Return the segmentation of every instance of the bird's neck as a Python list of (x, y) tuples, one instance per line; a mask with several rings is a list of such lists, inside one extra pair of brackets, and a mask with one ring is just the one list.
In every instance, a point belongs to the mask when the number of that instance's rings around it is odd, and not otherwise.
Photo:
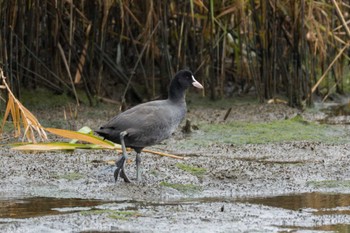
[(170, 85), (169, 90), (169, 92), (168, 99), (175, 102), (182, 101), (184, 101), (185, 93), (186, 89), (184, 88), (179, 84), (175, 81), (173, 80)]

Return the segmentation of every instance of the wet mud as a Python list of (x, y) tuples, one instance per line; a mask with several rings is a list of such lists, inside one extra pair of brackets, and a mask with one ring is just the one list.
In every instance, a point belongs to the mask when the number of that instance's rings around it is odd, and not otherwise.
[[(283, 105), (247, 105), (235, 106), (224, 121), (228, 108), (207, 109), (203, 108), (192, 108), (187, 116), (194, 128), (191, 134), (183, 133), (180, 127), (173, 137), (161, 144), (147, 149), (167, 152), (185, 156), (186, 160), (178, 160), (147, 153), (142, 153), (142, 182), (129, 184), (119, 181), (115, 183), (113, 179), (114, 166), (105, 162), (118, 158), (116, 152), (107, 150), (79, 150), (72, 152), (20, 152), (12, 150), (7, 146), (1, 146), (0, 175), (0, 232), (319, 232), (330, 231), (347, 232), (350, 228), (350, 143), (346, 143), (350, 137), (348, 125), (343, 123), (347, 120), (345, 115), (330, 135), (340, 135), (341, 141), (327, 139), (313, 140), (273, 141), (265, 143), (242, 143), (228, 142), (215, 136), (203, 126), (213, 124), (230, 124), (230, 122), (267, 122), (290, 119), (300, 114), (309, 123), (332, 117), (319, 110), (300, 111)], [(98, 125), (112, 113), (106, 112), (94, 117), (83, 117), (76, 123), (77, 127), (87, 125)], [(136, 172), (134, 162), (136, 153), (130, 153), (131, 162), (127, 165), (127, 173), (134, 180)]]

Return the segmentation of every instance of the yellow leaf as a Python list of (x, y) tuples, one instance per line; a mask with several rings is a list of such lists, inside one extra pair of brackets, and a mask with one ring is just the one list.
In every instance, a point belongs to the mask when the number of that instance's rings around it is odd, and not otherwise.
[(21, 119), (19, 106), (16, 103), (14, 106), (14, 112), (15, 110), (14, 114), (12, 114), (14, 123), (15, 125), (16, 130), (17, 128), (18, 136), (22, 135), (21, 134), (20, 119)]
[[(78, 132), (90, 135), (93, 135), (93, 133), (92, 129), (86, 126), (83, 127), (76, 132)], [(76, 139), (74, 139), (69, 142), (73, 144), (75, 143), (79, 140)]]
[(15, 137), (21, 136), (21, 121), (23, 122), (24, 132), (25, 130), (23, 140), (25, 137), (30, 141), (35, 142), (35, 133), (36, 131), (41, 139), (47, 140), (47, 135), (38, 121), (35, 116), (18, 101), (11, 91), (5, 80), (6, 79), (1, 68), (0, 69), (0, 78), (2, 78), (3, 83), (8, 92), (8, 102), (6, 108), (5, 113), (0, 131), (1, 133), (7, 119), (10, 114), (11, 114), (13, 125), (14, 125)]
[(6, 108), (2, 124), (2, 127), (1, 127), (3, 130), (6, 121), (11, 110), (11, 108), (13, 100), (10, 95), (8, 101)]
[(65, 143), (60, 142), (58, 143), (45, 143), (29, 144), (16, 146), (12, 148), (13, 150), (30, 151), (47, 151), (66, 150), (85, 149), (100, 149), (101, 147), (96, 145), (90, 144), (75, 144)]
[(116, 147), (113, 143), (102, 139), (93, 135), (89, 135), (82, 133), (74, 131), (67, 130), (54, 128), (45, 128), (45, 130), (51, 133), (67, 138), (72, 139), (76, 139), (94, 144), (98, 145), (104, 148), (111, 149), (115, 149)]

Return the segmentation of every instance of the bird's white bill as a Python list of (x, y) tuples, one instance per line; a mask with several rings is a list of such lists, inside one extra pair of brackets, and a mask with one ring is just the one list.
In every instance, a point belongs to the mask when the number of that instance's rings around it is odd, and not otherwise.
[(192, 85), (197, 88), (202, 89), (203, 89), (203, 86), (195, 79), (193, 75), (192, 76), (193, 81)]

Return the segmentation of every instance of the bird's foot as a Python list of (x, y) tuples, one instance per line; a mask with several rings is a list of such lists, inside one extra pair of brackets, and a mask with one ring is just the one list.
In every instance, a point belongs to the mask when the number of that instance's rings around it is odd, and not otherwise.
[(124, 182), (129, 183), (131, 183), (131, 180), (130, 180), (125, 172), (125, 169), (123, 168), (120, 173), (120, 177), (124, 179)]
[(117, 182), (119, 176), (124, 179), (125, 182), (130, 183), (131, 183), (131, 181), (128, 177), (125, 172), (125, 165), (126, 159), (123, 155), (117, 162), (116, 160), (116, 167), (117, 167), (114, 173), (115, 182)]

